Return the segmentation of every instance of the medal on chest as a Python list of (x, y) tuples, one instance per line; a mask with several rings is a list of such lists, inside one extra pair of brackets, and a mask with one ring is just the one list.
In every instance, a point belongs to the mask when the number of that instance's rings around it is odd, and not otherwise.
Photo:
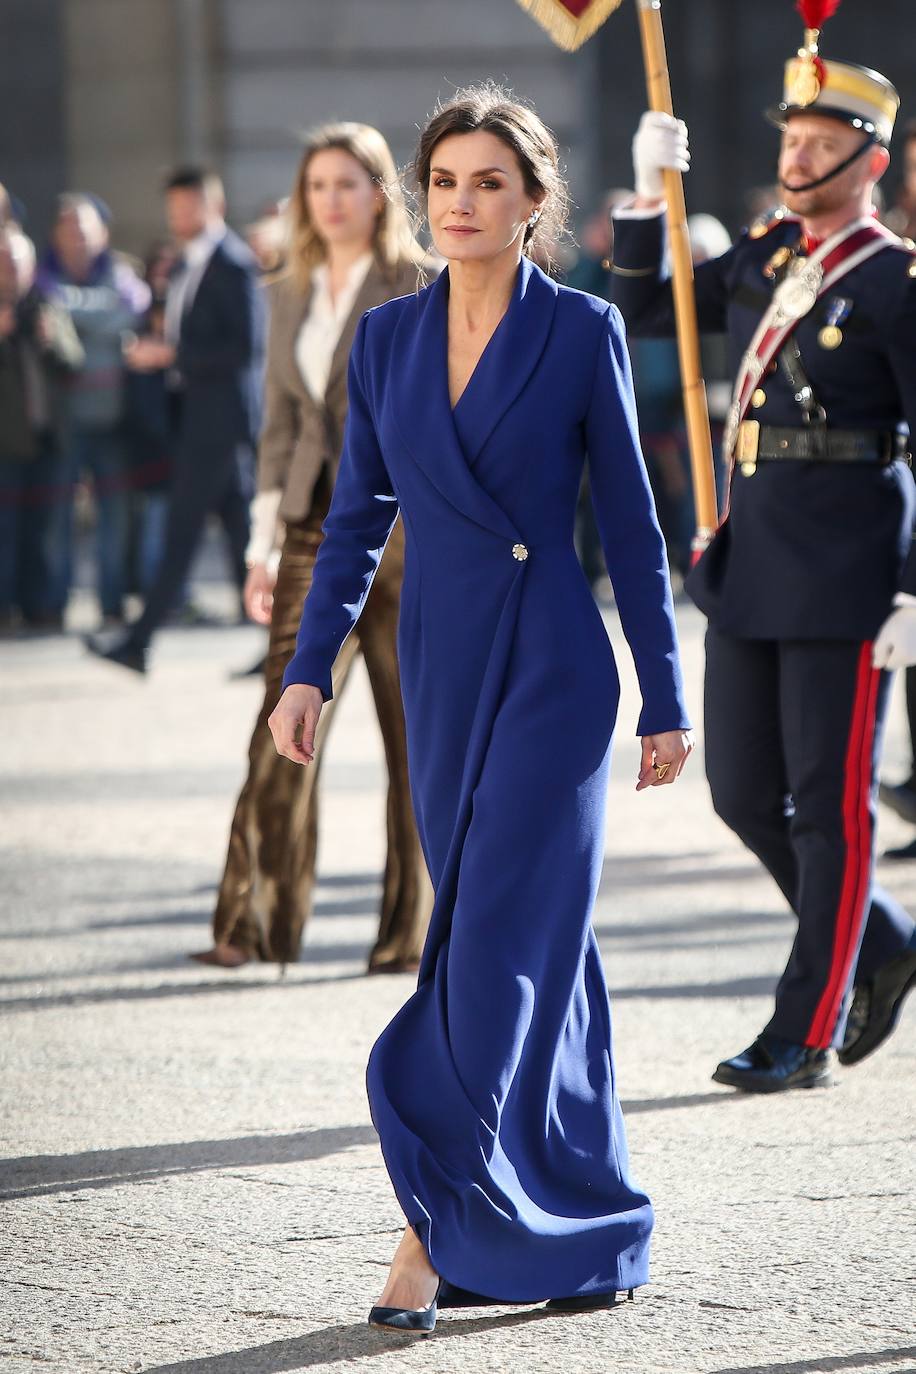
[(849, 314), (852, 307), (852, 300), (840, 297), (834, 297), (831, 301), (826, 315), (824, 324), (817, 335), (819, 345), (826, 350), (832, 351), (838, 348), (843, 341), (844, 335), (840, 326)]
[(822, 263), (807, 259), (793, 259), (788, 268), (787, 274), (774, 290), (773, 301), (775, 311), (771, 327), (777, 329), (801, 319), (809, 313), (816, 302), (824, 275)]

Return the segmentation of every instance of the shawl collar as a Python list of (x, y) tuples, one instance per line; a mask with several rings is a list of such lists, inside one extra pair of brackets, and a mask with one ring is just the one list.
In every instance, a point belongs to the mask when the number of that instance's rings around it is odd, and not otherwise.
[(392, 356), (401, 362), (390, 374), (392, 410), (403, 441), (424, 473), (451, 503), (478, 524), (514, 541), (520, 537), (507, 516), (477, 481), (471, 467), (502, 418), (518, 398), (539, 361), (548, 338), (556, 306), (557, 286), (527, 259), (523, 257), (508, 310), (489, 341), (454, 411), (449, 398), (447, 347), (448, 269), (418, 297), (417, 310), (405, 311), (392, 339)]
[(473, 466), (490, 437), (508, 410), (517, 400), (542, 356), (553, 321), (558, 287), (527, 258), (523, 257), (511, 301), (505, 315), (491, 338), (453, 412), (454, 424), (468, 463)]

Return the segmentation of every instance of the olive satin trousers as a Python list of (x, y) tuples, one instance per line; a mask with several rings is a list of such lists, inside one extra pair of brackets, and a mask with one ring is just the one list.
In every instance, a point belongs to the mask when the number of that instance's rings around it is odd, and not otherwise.
[(239, 796), (231, 826), (227, 858), (213, 920), (214, 941), (240, 947), (254, 957), (283, 964), (296, 960), (312, 903), (318, 838), (319, 786), (323, 750), (341, 693), (359, 652), (365, 660), (385, 749), (389, 781), (387, 797), (387, 850), (378, 934), (368, 961), (371, 972), (419, 961), (432, 904), (432, 890), (418, 838), (409, 789), (406, 740), (396, 649), (396, 633), (403, 562), (403, 536), (399, 525), (393, 533), (357, 628), (344, 644), (333, 669), (334, 696), (320, 713), (315, 762), (306, 768), (277, 755), (267, 721), (282, 693), (282, 674), (293, 653), (304, 599), (309, 589), (327, 507), (326, 495), (300, 524), (288, 524), (275, 589), (265, 674), (265, 697), (250, 742), (248, 776)]

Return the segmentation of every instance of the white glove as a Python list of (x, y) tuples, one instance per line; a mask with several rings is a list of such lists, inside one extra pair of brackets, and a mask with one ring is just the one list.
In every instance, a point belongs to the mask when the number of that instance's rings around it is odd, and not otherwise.
[(916, 598), (899, 592), (894, 600), (895, 608), (882, 626), (873, 646), (873, 666), (877, 669), (891, 669), (904, 668), (916, 665)]
[(649, 199), (663, 199), (665, 194), (662, 169), (675, 169), (685, 173), (689, 170), (690, 159), (687, 125), (682, 121), (661, 112), (645, 111), (642, 116), (632, 144), (636, 194)]

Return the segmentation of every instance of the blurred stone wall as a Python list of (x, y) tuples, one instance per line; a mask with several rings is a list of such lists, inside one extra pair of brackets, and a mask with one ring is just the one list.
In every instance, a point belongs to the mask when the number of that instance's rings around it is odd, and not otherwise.
[(67, 168), (64, 109), (66, 70), (62, 22), (62, 0), (5, 0), (0, 9), (0, 180), (30, 214), (30, 228), (43, 230), (51, 211), (54, 197), (66, 180)]
[[(286, 194), (292, 182), (301, 131), (327, 118), (353, 118), (377, 124), (387, 134), (399, 163), (408, 161), (420, 123), (437, 100), (469, 81), (494, 76), (532, 100), (561, 138), (575, 201), (585, 210), (603, 187), (630, 182), (630, 140), (645, 98), (634, 4), (627, 0), (594, 40), (573, 57), (557, 50), (513, 0), (0, 0), (0, 175), (29, 207), (31, 231), (42, 238), (55, 191), (65, 187), (94, 190), (112, 204), (118, 244), (139, 252), (162, 230), (158, 187), (163, 171), (177, 159), (206, 158), (226, 177), (232, 220), (243, 225), (266, 200)], [(664, 13), (676, 106), (691, 125), (695, 164), (688, 185), (688, 206), (717, 213), (734, 229), (743, 221), (745, 189), (771, 180), (777, 140), (759, 113), (780, 91), (782, 65), (801, 39), (801, 24), (790, 0), (666, 0)], [(916, 115), (916, 68), (905, 58), (913, 0), (847, 0), (828, 27), (824, 53), (876, 66), (899, 82), (905, 115)]]

